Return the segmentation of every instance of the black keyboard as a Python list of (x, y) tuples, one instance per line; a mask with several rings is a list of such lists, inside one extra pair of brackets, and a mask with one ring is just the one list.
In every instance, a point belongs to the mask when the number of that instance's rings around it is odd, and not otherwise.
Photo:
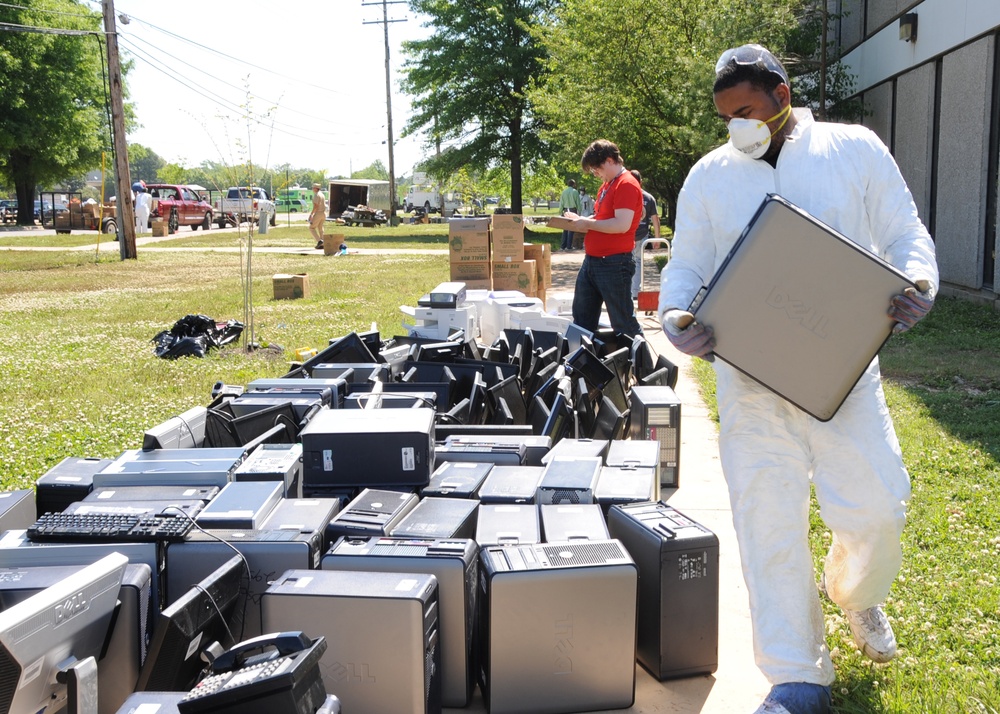
[(191, 519), (181, 515), (162, 514), (154, 515), (144, 514), (140, 515), (115, 513), (102, 514), (90, 513), (46, 513), (27, 529), (26, 536), (33, 541), (90, 542), (112, 541), (134, 542), (179, 541), (192, 529)]

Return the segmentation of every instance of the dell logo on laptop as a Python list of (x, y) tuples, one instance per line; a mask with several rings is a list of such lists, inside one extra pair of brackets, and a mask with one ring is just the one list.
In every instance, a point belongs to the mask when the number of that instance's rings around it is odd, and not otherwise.
[(765, 301), (768, 306), (784, 311), (789, 319), (796, 321), (803, 327), (824, 340), (827, 336), (826, 327), (828, 323), (828, 317), (820, 313), (814, 308), (799, 300), (794, 299), (774, 286)]

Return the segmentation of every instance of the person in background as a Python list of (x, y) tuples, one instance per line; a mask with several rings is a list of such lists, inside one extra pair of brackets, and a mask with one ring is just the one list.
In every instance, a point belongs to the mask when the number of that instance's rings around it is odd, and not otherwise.
[(132, 188), (135, 198), (134, 208), (135, 214), (135, 234), (144, 233), (148, 231), (148, 227), (151, 209), (152, 199), (143, 181), (133, 183)]
[[(579, 193), (576, 188), (576, 181), (568, 178), (566, 187), (560, 195), (559, 204), (560, 215), (565, 215), (568, 211), (577, 214), (581, 214), (582, 206)], [(573, 231), (564, 229), (562, 233), (561, 249), (565, 251), (572, 250), (573, 246)]]
[[(648, 192), (642, 189), (643, 205), (643, 214), (635, 233), (634, 240), (633, 258), (636, 266), (632, 281), (631, 292), (633, 301), (637, 298), (642, 285), (643, 243), (649, 236), (649, 231), (651, 223), (654, 230), (654, 237), (658, 239), (661, 237), (661, 228), (655, 198)], [(641, 173), (633, 168), (631, 172), (642, 188), (642, 180)]]
[(602, 181), (592, 217), (581, 217), (569, 211), (565, 216), (573, 222), (573, 232), (585, 232), (584, 247), (586, 253), (576, 281), (572, 310), (574, 323), (592, 332), (598, 330), (602, 306), (606, 306), (611, 325), (616, 333), (632, 337), (642, 333), (629, 292), (635, 266), (632, 254), (634, 243), (633, 236), (642, 214), (642, 192), (637, 180), (625, 168), (618, 146), (608, 140), (600, 139), (591, 143), (584, 152), (581, 162), (582, 168)]
[(312, 188), (313, 192), (312, 209), (308, 217), (309, 229), (312, 235), (317, 241), (315, 249), (323, 249), (324, 245), (324, 227), (326, 216), (326, 197), (322, 192), (320, 183), (313, 183)]
[[(895, 656), (898, 645), (882, 604), (902, 564), (901, 536), (911, 487), (882, 388), (878, 359), (874, 358), (832, 420), (820, 422), (724, 362), (714, 359), (720, 431), (719, 446), (750, 604), (755, 661), (773, 687), (755, 714), (826, 714), (830, 709), (834, 667), (826, 643), (820, 591), (842, 609), (856, 645), (871, 660), (885, 663)], [(711, 359), (714, 340), (711, 326), (697, 323), (686, 309), (702, 285), (707, 285), (768, 193), (778, 193), (907, 274), (917, 284), (872, 310), (886, 310), (897, 332), (910, 329), (931, 309), (939, 281), (934, 245), (919, 216), (910, 193), (888, 149), (872, 131), (859, 125), (815, 122), (808, 109), (792, 109), (788, 73), (773, 54), (759, 45), (745, 45), (724, 52), (717, 63), (713, 94), (718, 116), (727, 124), (730, 140), (698, 161), (687, 176), (679, 196), (671, 259), (662, 273), (659, 312), (666, 336), (681, 353)], [(809, 506), (811, 486), (832, 537), (818, 585), (809, 540)]]

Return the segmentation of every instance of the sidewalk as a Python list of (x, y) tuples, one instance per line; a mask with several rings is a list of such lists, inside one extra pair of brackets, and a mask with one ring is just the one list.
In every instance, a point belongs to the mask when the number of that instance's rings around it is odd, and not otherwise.
[[(675, 392), (681, 400), (681, 441), (678, 488), (665, 490), (662, 498), (683, 513), (713, 531), (720, 539), (719, 666), (714, 674), (659, 682), (640, 666), (636, 666), (636, 695), (633, 707), (617, 712), (693, 714), (749, 714), (755, 710), (771, 688), (754, 664), (747, 594), (743, 581), (727, 491), (718, 455), (716, 423), (710, 419), (690, 370), (691, 358), (675, 350), (664, 335), (655, 315), (647, 316), (640, 313), (639, 318), (646, 337), (656, 353), (663, 355), (679, 366), (680, 374)], [(570, 292), (583, 257), (583, 251), (553, 253), (553, 292)], [(650, 291), (658, 288), (654, 260), (646, 259), (644, 287)], [(486, 712), (478, 695), (469, 709), (445, 710), (452, 714), (460, 712)]]

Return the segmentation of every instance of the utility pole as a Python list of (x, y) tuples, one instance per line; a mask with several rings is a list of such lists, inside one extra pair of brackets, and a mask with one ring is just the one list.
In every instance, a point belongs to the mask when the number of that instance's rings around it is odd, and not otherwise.
[(129, 172), (123, 101), (122, 81), (117, 39), (114, 4), (112, 0), (102, 0), (102, 8), (107, 45), (112, 123), (112, 135), (116, 182), (116, 210), (118, 221), (118, 233), (121, 260), (137, 258), (135, 235), (135, 221), (134, 206), (131, 199), (131, 184)]
[(390, 206), (390, 218), (389, 225), (395, 226), (397, 221), (396, 210), (397, 202), (394, 163), (394, 147), (391, 102), (391, 76), (389, 38), (388, 26), (390, 22), (401, 22), (406, 20), (400, 19), (389, 20), (387, 6), (391, 4), (406, 4), (406, 0), (380, 0), (380, 2), (362, 2), (362, 6), (382, 5), (383, 20), (365, 22), (362, 24), (384, 24), (385, 65), (386, 85), (388, 165)]

